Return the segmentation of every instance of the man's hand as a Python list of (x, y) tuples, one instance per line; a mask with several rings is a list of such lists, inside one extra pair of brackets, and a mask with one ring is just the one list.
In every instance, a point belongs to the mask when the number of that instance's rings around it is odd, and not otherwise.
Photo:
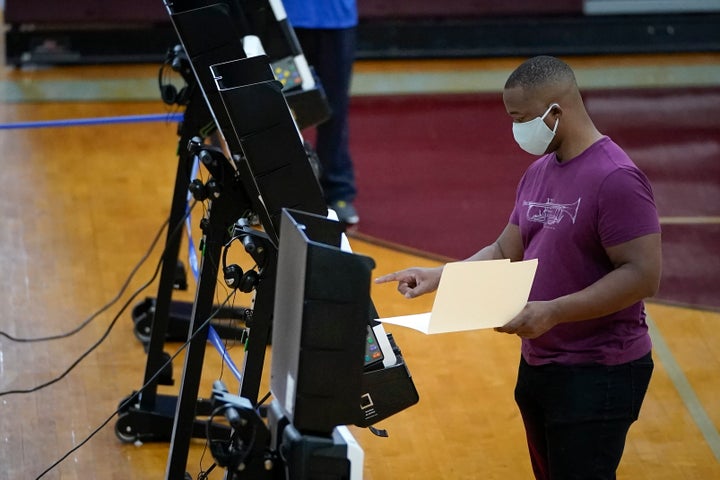
[(438, 287), (443, 268), (442, 266), (434, 268), (412, 268), (388, 274), (375, 279), (375, 283), (379, 284), (397, 281), (398, 285), (397, 290), (404, 296), (410, 299), (436, 290)]
[(495, 331), (511, 334), (515, 334), (521, 337), (530, 339), (538, 337), (548, 331), (559, 322), (559, 318), (556, 305), (550, 301), (528, 302), (521, 312), (506, 324), (501, 327), (495, 328)]

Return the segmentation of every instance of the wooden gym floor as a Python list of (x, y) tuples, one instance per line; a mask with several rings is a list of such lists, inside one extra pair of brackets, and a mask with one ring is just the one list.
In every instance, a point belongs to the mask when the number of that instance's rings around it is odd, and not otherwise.
[[(15, 337), (32, 338), (68, 332), (113, 299), (167, 217), (176, 167), (176, 125), (170, 122), (0, 130), (0, 210), (1, 214), (0, 286), (3, 296), (0, 330)], [(365, 452), (364, 477), (369, 480), (422, 479), (526, 479), (531, 477), (521, 422), (512, 398), (519, 339), (486, 331), (430, 336), (399, 327), (389, 328), (403, 352), (421, 397), (420, 403), (376, 425), (389, 431), (389, 438), (374, 437), (367, 429), (351, 428)], [(141, 386), (146, 356), (134, 334), (130, 313), (119, 308), (156, 294), (155, 281), (132, 302), (130, 295), (150, 279), (160, 255), (161, 244), (139, 270), (117, 302), (73, 337), (45, 342), (16, 342), (0, 336), (0, 480), (34, 478), (71, 449), (78, 446), (113, 413), (122, 399)], [(720, 478), (720, 349), (720, 313), (650, 302), (648, 307), (655, 346), (656, 369), (640, 419), (630, 431), (625, 455), (618, 474), (619, 479), (687, 480)], [(30, 71), (3, 70), (0, 123), (120, 116), (168, 112), (159, 100), (133, 97), (143, 88), (152, 89), (157, 66), (77, 67)], [(114, 420), (42, 478), (65, 479), (164, 479), (169, 443), (125, 444), (114, 435)], [(671, 62), (684, 64), (686, 73), (699, 67), (717, 68), (719, 56), (587, 58), (588, 67), (621, 70)], [(353, 249), (376, 259), (378, 275), (408, 266), (437, 264), (427, 257), (351, 237)], [(107, 98), (80, 99), (87, 91), (47, 98), (47, 90), (31, 92), (45, 81), (75, 82), (79, 79), (115, 82), (126, 90)], [(398, 295), (392, 285), (373, 286), (373, 298), (383, 317), (430, 310), (432, 296), (408, 302)], [(208, 347), (200, 395), (209, 396), (211, 382), (221, 376), (232, 392), (238, 384), (221, 364), (217, 351)], [(203, 440), (195, 440), (186, 469), (194, 476), (214, 462)], [(32, 393), (6, 393), (15, 390), (28, 390), (58, 377), (109, 329), (107, 339), (62, 380)], [(431, 79), (434, 72), (476, 71), (478, 63), (421, 65)], [(387, 72), (388, 65), (360, 64), (357, 69), (366, 86)], [(507, 59), (483, 62), (484, 71), (507, 68)], [(174, 299), (192, 300), (194, 292), (177, 291)], [(182, 354), (174, 364), (175, 380), (181, 377)], [(241, 364), (241, 346), (231, 346), (230, 353)], [(159, 388), (159, 393), (177, 394), (177, 386)], [(142, 78), (141, 87), (120, 80)], [(237, 297), (235, 304), (246, 305), (249, 298)], [(170, 343), (165, 350), (172, 354), (179, 345)], [(198, 208), (192, 217), (195, 225), (202, 214)], [(223, 478), (218, 468), (208, 478)]]

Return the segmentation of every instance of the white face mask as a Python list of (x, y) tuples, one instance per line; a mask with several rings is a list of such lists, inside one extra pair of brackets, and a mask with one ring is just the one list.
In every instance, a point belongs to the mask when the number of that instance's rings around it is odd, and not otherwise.
[(541, 117), (537, 117), (529, 121), (520, 123), (513, 123), (512, 128), (514, 139), (522, 149), (531, 154), (536, 155), (541, 155), (545, 153), (556, 132), (559, 121), (557, 118), (552, 130), (545, 124), (544, 119), (554, 107), (559, 106), (555, 103), (549, 106), (547, 110)]

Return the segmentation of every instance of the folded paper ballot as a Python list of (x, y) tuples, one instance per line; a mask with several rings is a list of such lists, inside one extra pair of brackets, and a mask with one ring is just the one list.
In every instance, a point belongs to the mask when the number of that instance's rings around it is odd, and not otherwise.
[(537, 259), (514, 262), (504, 260), (451, 262), (445, 265), (431, 312), (419, 314), (385, 318), (378, 320), (385, 323), (412, 328), (427, 334), (445, 333), (498, 327), (504, 325), (520, 312), (527, 302), (537, 267)]

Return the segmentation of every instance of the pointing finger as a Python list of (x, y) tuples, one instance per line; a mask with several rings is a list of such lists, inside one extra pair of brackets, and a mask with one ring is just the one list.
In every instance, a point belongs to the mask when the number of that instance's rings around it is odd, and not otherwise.
[(374, 280), (374, 283), (380, 284), (381, 283), (385, 283), (395, 281), (398, 279), (397, 276), (397, 272), (387, 274), (383, 276), (379, 277)]

